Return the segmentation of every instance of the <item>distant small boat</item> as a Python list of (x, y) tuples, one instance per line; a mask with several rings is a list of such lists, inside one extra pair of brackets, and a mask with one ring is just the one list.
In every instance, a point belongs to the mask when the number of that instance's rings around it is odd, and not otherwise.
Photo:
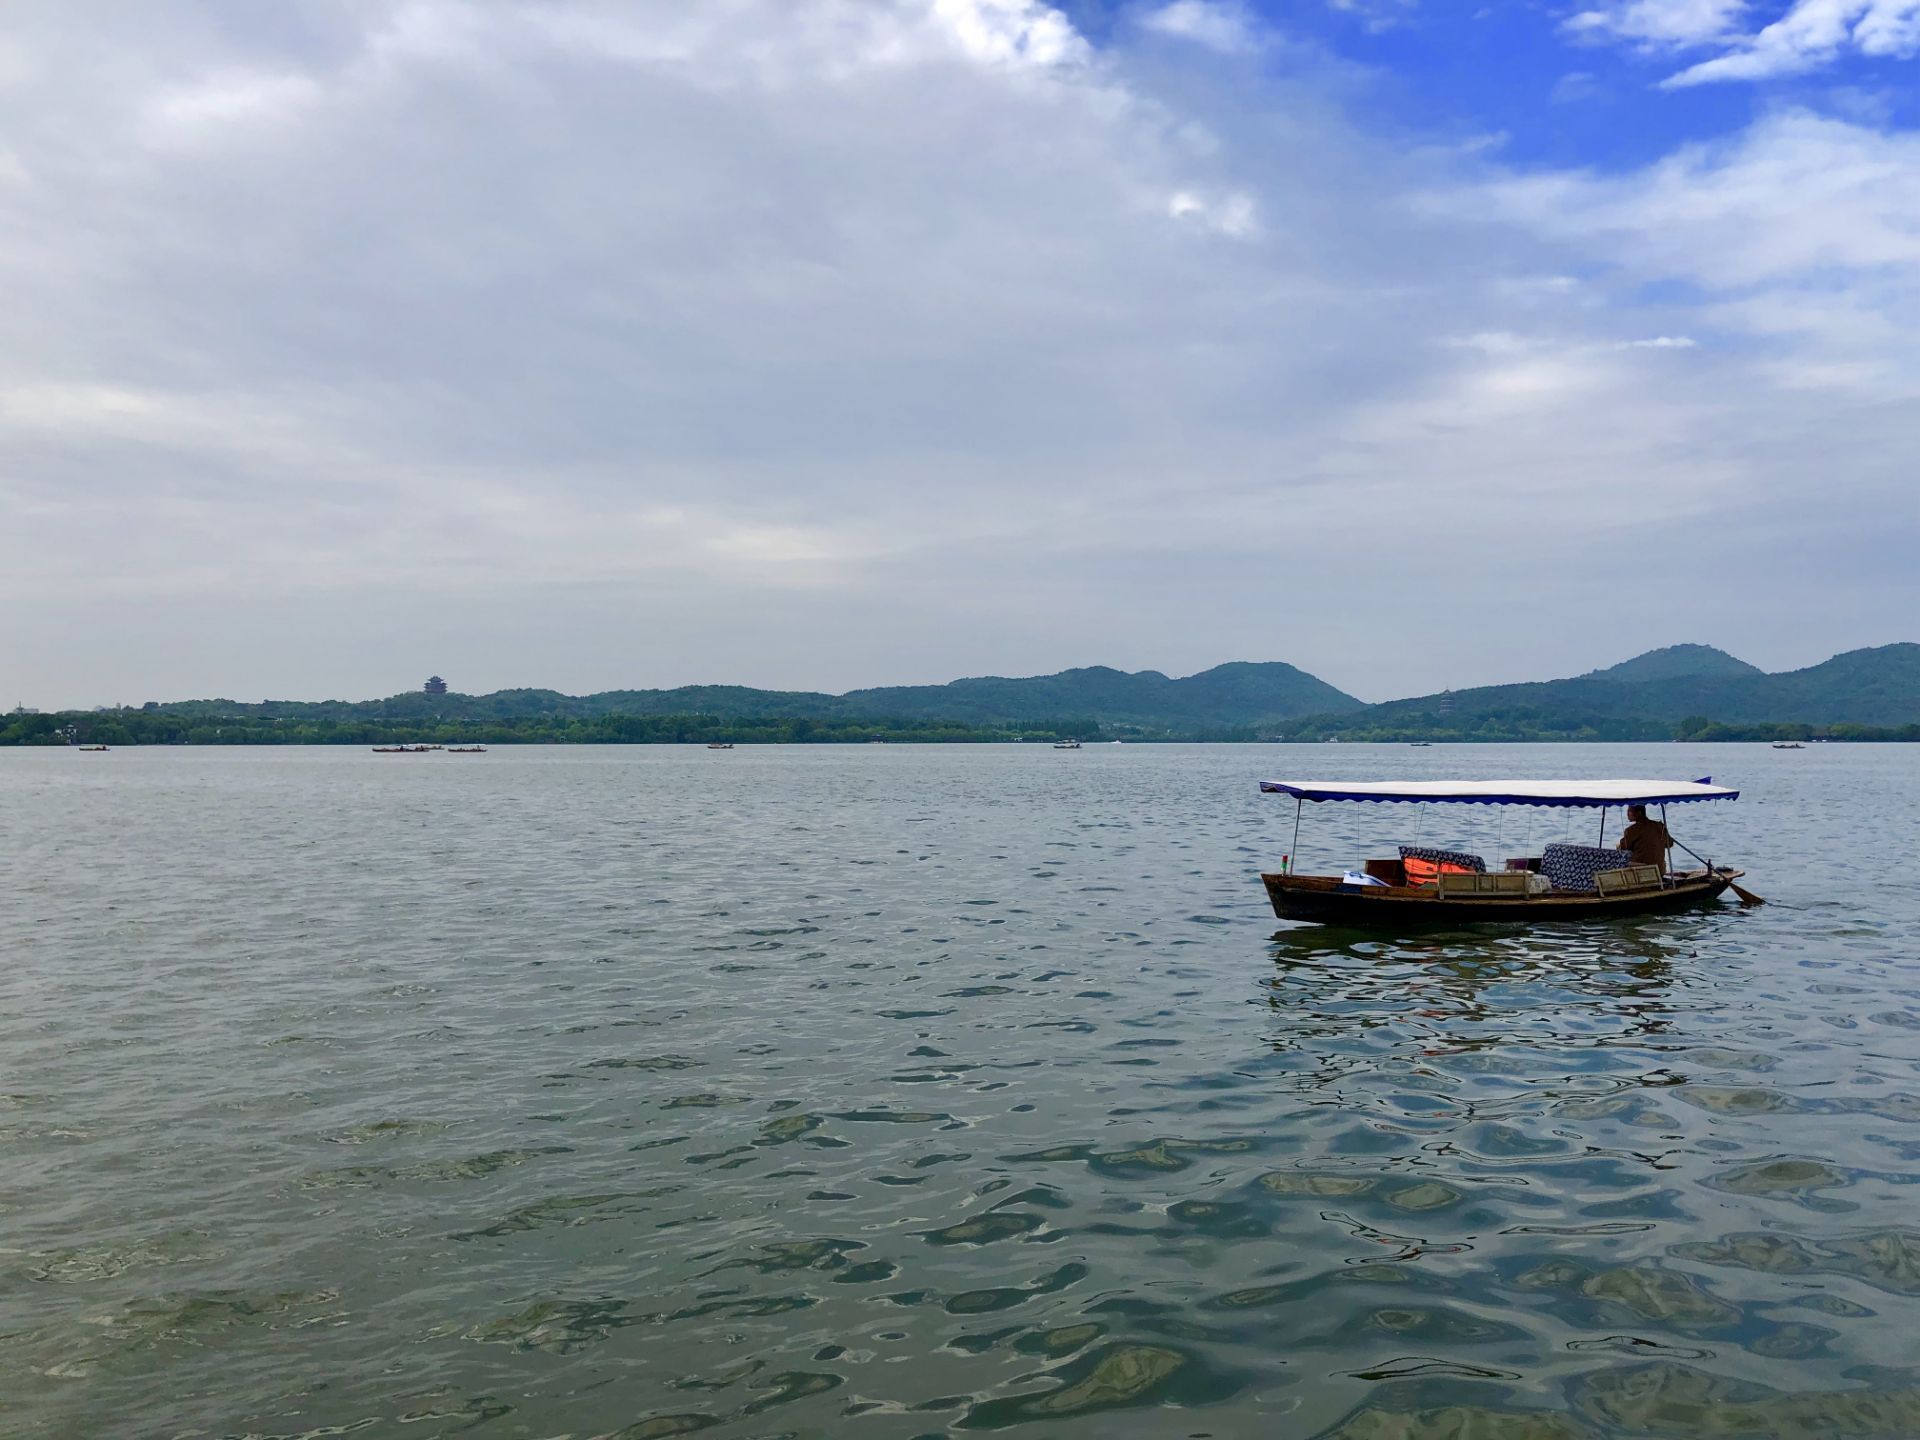
[(1408, 742), (1414, 748), (1430, 748), (1433, 742)]
[(446, 747), (445, 753), (452, 754), (485, 754), (487, 749), (483, 746), (474, 746), (456, 746)]
[(706, 748), (710, 750), (730, 750), (735, 748), (733, 742), (709, 742)]
[(372, 747), (373, 753), (388, 754), (424, 754), (437, 747), (430, 747), (426, 745), (398, 745), (400, 746)]
[(76, 747), (79, 751), (95, 753), (108, 751), (111, 748), (105, 744), (89, 744)]
[(1078, 750), (1083, 748), (1082, 742), (1076, 739), (1068, 739), (1054, 742), (1053, 748), (1057, 750)]
[(1779, 750), (1796, 750), (1805, 749), (1804, 745), (1798, 742), (1774, 742), (1772, 748)]

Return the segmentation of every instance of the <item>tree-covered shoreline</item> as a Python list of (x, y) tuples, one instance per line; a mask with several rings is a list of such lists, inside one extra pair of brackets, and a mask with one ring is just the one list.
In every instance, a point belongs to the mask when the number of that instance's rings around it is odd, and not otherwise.
[(1038, 722), (1027, 727), (1001, 727), (882, 718), (829, 720), (682, 715), (536, 716), (490, 718), (308, 718), (216, 712), (186, 715), (156, 710), (122, 710), (0, 715), (0, 746), (140, 745), (648, 744), (755, 743), (1000, 743), (1063, 738), (1101, 739), (1101, 726), (1091, 721)]
[(299, 713), (331, 707), (284, 701), (250, 706), (194, 701), (180, 706), (0, 715), (0, 746), (137, 745), (682, 744), (1018, 743), (1078, 739), (1085, 741), (1253, 743), (1341, 741), (1352, 743), (1596, 743), (1684, 741), (1705, 742), (1920, 742), (1920, 726), (1725, 724), (1697, 716), (1675, 723), (1618, 721), (1571, 725), (1533, 716), (1488, 715), (1460, 725), (1363, 726), (1344, 716), (1292, 723), (1283, 733), (1246, 727), (1198, 727), (1185, 731), (1144, 729), (1075, 716), (996, 725), (884, 716), (819, 718), (683, 714), (555, 714), (487, 717), (428, 713), (349, 716)]

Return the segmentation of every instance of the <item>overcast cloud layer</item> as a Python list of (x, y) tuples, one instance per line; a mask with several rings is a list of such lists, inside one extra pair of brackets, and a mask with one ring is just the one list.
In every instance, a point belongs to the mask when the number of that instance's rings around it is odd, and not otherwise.
[[(1713, 641), (1771, 669), (1914, 635), (1920, 136), (1809, 91), (1757, 101), (1748, 121), (1634, 169), (1524, 167), (1447, 115), (1423, 129), (1380, 119), (1386, 77), (1240, 8), (1186, 0), (1122, 11), (1096, 36), (1038, 0), (674, 0), (656, 3), (27, 4), (0, 35), (0, 693), (5, 705), (385, 694), (439, 670), (465, 691), (528, 683), (576, 691), (714, 681), (825, 689), (1102, 663), (1183, 673), (1233, 658), (1288, 659), (1365, 698), (1580, 671), (1674, 639)], [(1726, 79), (1769, 44), (1744, 5), (1641, 3), (1586, 11), (1569, 51), (1647, 46)], [(1832, 43), (1912, 45), (1913, 9), (1880, 0)]]

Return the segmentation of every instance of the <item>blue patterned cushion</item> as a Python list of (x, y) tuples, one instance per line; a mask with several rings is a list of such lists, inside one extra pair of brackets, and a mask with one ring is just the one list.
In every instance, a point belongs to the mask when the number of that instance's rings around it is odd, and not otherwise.
[(1487, 873), (1483, 858), (1471, 853), (1424, 847), (1401, 845), (1398, 851), (1403, 862), (1409, 859), (1423, 860), (1435, 864), (1460, 866), (1474, 873)]
[(1597, 872), (1625, 867), (1632, 863), (1630, 852), (1620, 850), (1556, 843), (1545, 846), (1542, 857), (1541, 871), (1558, 891), (1592, 891), (1596, 889), (1593, 877)]

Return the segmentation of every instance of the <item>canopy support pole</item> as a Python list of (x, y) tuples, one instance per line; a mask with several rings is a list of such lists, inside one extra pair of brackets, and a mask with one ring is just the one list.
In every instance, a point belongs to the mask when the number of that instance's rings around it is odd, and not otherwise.
[(1296, 796), (1296, 815), (1293, 833), (1293, 838), (1288, 867), (1290, 873), (1298, 873), (1298, 841), (1303, 803), (1303, 798)]
[(1598, 839), (1596, 843), (1599, 848), (1605, 848), (1605, 837), (1606, 819), (1608, 807), (1603, 805), (1601, 809)]

